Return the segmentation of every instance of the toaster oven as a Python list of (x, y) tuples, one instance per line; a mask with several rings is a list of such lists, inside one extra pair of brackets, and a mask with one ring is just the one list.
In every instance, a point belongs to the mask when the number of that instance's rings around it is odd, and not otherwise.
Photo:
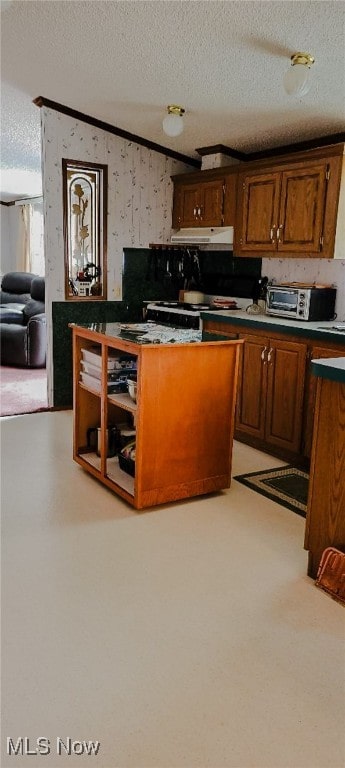
[(292, 285), (276, 285), (268, 286), (267, 293), (266, 314), (293, 319), (306, 321), (333, 320), (335, 315), (336, 288), (327, 287)]

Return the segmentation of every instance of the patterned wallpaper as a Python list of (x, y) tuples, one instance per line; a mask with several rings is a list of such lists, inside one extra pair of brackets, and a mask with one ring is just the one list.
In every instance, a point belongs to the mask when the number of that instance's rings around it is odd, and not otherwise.
[(262, 274), (277, 282), (284, 281), (313, 282), (334, 285), (337, 289), (337, 296), (335, 309), (338, 321), (345, 322), (345, 260), (335, 259), (337, 260), (317, 259), (292, 259), (262, 258)]
[(48, 332), (48, 389), (49, 403), (53, 404), (52, 301), (64, 301), (64, 256), (61, 158), (104, 164), (108, 165), (108, 301), (121, 300), (122, 286), (122, 263), (124, 247), (148, 247), (150, 242), (162, 242), (170, 240), (173, 186), (170, 176), (192, 170), (190, 166), (134, 143), (52, 110), (44, 107), (41, 111), (42, 139), (42, 161), (45, 231), (46, 275), (46, 297)]

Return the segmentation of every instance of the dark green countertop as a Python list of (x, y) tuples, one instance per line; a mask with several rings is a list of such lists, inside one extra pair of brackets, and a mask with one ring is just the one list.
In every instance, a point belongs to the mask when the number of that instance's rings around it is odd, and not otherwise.
[(275, 317), (263, 314), (251, 315), (244, 311), (219, 310), (215, 311), (210, 310), (201, 312), (201, 318), (204, 323), (207, 320), (219, 322), (234, 325), (245, 326), (253, 331), (256, 329), (264, 330), (268, 333), (273, 331), (289, 335), (299, 336), (302, 338), (309, 338), (335, 342), (345, 347), (345, 332), (335, 330), (335, 326), (339, 325), (345, 328), (345, 324), (335, 320), (326, 322), (309, 322)]
[(198, 330), (176, 328), (168, 326), (162, 326), (154, 322), (140, 323), (107, 323), (75, 324), (69, 324), (81, 329), (86, 329), (109, 338), (127, 341), (143, 346), (149, 344), (182, 344), (199, 343), (208, 340), (202, 338), (202, 332)]
[(338, 358), (325, 358), (311, 361), (311, 371), (315, 376), (332, 380), (341, 383), (345, 383), (345, 357), (340, 357)]

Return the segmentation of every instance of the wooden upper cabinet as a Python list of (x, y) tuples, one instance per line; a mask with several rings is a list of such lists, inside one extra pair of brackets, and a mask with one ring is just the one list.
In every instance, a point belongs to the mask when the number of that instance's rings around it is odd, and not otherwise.
[(243, 194), (241, 235), (239, 240), (240, 250), (259, 252), (271, 252), (276, 250), (276, 232), (279, 210), (280, 174), (274, 173), (240, 176), (240, 184)]
[(236, 212), (237, 196), (238, 172), (234, 172), (225, 176), (224, 187), (223, 214), (224, 218), (223, 222), (224, 226), (235, 226)]
[(181, 189), (181, 197), (180, 210), (181, 220), (183, 223), (180, 222), (178, 226), (183, 226), (187, 227), (191, 226), (195, 226), (197, 209), (198, 209), (198, 199), (199, 185), (195, 185), (193, 186), (187, 186)]
[(333, 258), (334, 254), (343, 156), (343, 143), (329, 147), (282, 156), (273, 160), (263, 160), (214, 169), (173, 176), (174, 190), (172, 225), (174, 229), (186, 227), (234, 226), (234, 255), (255, 256), (318, 257)]
[(332, 153), (323, 157), (319, 154), (317, 158), (300, 160), (288, 164), (287, 160), (271, 167), (244, 170), (239, 174), (234, 249), (236, 255), (266, 254), (270, 255), (303, 256), (332, 258), (334, 254), (335, 237), (341, 173), (342, 155)]
[(172, 222), (173, 228), (188, 227), (219, 226), (223, 225), (224, 179), (219, 180), (205, 181), (193, 184), (185, 184), (183, 183), (175, 184), (174, 193), (173, 220)]
[(323, 164), (310, 168), (285, 171), (281, 174), (281, 190), (279, 220), (276, 242), (278, 251), (313, 252), (320, 252), (322, 248), (323, 221), (327, 179), (327, 170)]
[(223, 211), (224, 189), (224, 184), (223, 180), (219, 180), (205, 183), (204, 182), (199, 192), (201, 200), (201, 205), (198, 207), (202, 209), (199, 215), (199, 226), (221, 226), (223, 223)]

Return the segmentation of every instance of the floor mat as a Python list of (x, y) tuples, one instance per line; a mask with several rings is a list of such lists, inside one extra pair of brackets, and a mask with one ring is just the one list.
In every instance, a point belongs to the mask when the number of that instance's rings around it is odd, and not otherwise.
[(9, 416), (35, 412), (42, 410), (47, 410), (48, 406), (47, 399), (47, 374), (46, 369), (29, 369), (1, 366), (0, 371), (1, 392), (0, 403), (0, 416)]
[(293, 511), (303, 517), (306, 517), (308, 491), (309, 475), (304, 471), (291, 465), (283, 467), (245, 474), (234, 477), (234, 479), (255, 491), (280, 504)]

